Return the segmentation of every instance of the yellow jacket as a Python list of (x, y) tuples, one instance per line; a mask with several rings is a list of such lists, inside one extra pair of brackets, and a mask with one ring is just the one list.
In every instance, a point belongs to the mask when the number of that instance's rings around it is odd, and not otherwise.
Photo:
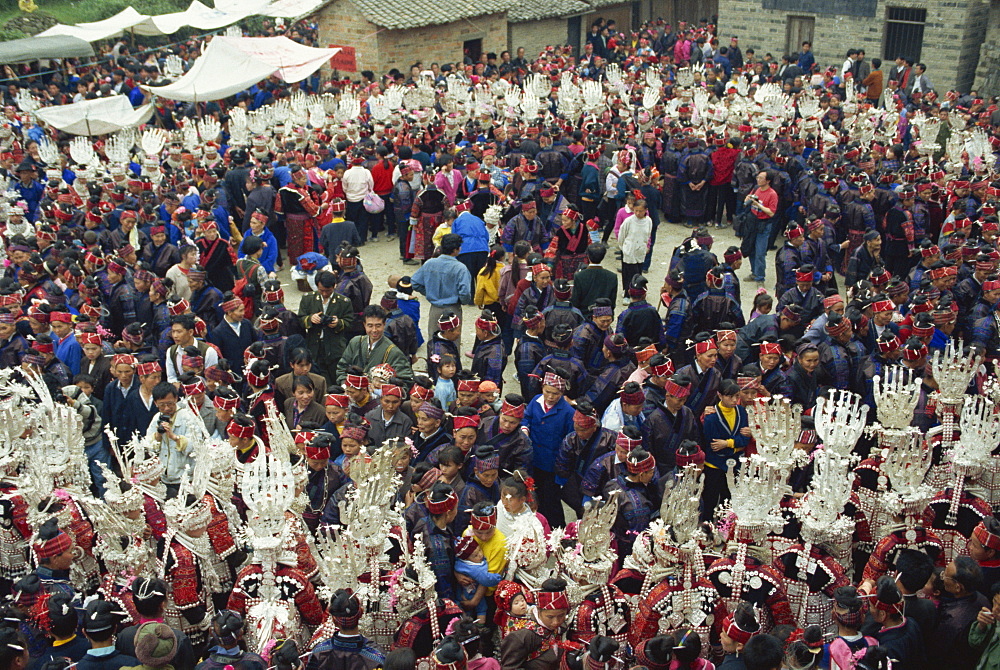
[(484, 274), (485, 269), (478, 274), (476, 278), (476, 285), (474, 297), (474, 304), (481, 308), (498, 302), (499, 296), (500, 273), (502, 264), (497, 263), (492, 273), (488, 275)]

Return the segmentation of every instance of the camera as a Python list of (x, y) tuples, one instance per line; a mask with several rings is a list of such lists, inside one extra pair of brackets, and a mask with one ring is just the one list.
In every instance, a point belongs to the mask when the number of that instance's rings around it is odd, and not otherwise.
[(324, 327), (330, 326), (333, 322), (334, 317), (330, 315), (325, 315), (325, 314), (321, 316), (321, 320), (320, 325)]
[(168, 423), (171, 421), (171, 417), (164, 414), (160, 414), (157, 419), (157, 433), (161, 435), (167, 431), (161, 424), (165, 422)]

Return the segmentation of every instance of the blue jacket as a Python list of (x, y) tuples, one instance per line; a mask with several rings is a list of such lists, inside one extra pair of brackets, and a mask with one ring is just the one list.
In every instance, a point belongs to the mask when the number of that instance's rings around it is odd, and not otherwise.
[(489, 238), (484, 221), (470, 212), (463, 212), (453, 222), (451, 232), (460, 236), (464, 240), (459, 254), (489, 251)]
[[(261, 265), (267, 273), (274, 272), (278, 254), (278, 244), (274, 235), (269, 229), (265, 228), (259, 236), (265, 245), (259, 260)], [(238, 251), (238, 258), (242, 258), (245, 256), (242, 241)], [(244, 237), (244, 240), (252, 233), (248, 230)]]
[[(726, 461), (730, 459), (737, 459), (749, 443), (750, 438), (739, 434), (739, 429), (749, 426), (747, 410), (740, 405), (735, 408), (737, 413), (735, 429), (731, 432), (727, 423), (718, 412), (706, 415), (703, 424), (704, 443), (703, 447), (706, 457), (706, 466), (716, 468), (724, 472), (727, 471)], [(712, 450), (710, 445), (713, 439), (734, 440), (734, 448), (725, 448), (719, 451)]]
[(555, 460), (564, 438), (570, 433), (574, 431), (573, 418), (576, 410), (562, 397), (557, 404), (546, 413), (542, 407), (543, 395), (539, 394), (528, 404), (522, 422), (522, 427), (527, 428), (529, 438), (533, 446), (534, 458), (534, 466), (539, 470), (546, 472), (554, 472)]
[(82, 347), (72, 333), (64, 340), (58, 340), (58, 338), (53, 338), (56, 342), (55, 353), (57, 358), (68, 366), (74, 376), (80, 373), (82, 353)]

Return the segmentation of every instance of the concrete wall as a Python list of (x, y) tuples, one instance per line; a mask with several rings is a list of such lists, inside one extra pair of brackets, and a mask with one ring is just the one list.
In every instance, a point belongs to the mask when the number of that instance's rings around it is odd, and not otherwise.
[(719, 0), (719, 27), (720, 43), (727, 43), (729, 35), (738, 33), (744, 53), (747, 48), (755, 48), (759, 56), (768, 51), (778, 58), (785, 50), (788, 16), (815, 16), (813, 47), (817, 62), (822, 66), (835, 65), (839, 70), (848, 48), (864, 48), (869, 59), (876, 56), (883, 58), (886, 7), (904, 7), (923, 8), (927, 10), (921, 59), (927, 66), (929, 79), (939, 92), (958, 87), (966, 90), (971, 86), (978, 58), (978, 46), (984, 38), (988, 6), (982, 0), (878, 0), (874, 17), (863, 17), (774, 10), (762, 10), (762, 0)]
[(526, 57), (533, 57), (542, 52), (547, 45), (562, 45), (567, 43), (567, 20), (557, 17), (508, 25), (508, 48), (514, 55), (518, 47), (525, 47)]
[(507, 22), (505, 13), (498, 13), (440, 25), (422, 27), (406, 30), (384, 30), (376, 35), (381, 69), (376, 72), (384, 72), (394, 67), (406, 72), (414, 61), (421, 60), (427, 67), (433, 62), (461, 62), (463, 57), (463, 43), (469, 40), (482, 39), (482, 52), (500, 52), (507, 48)]

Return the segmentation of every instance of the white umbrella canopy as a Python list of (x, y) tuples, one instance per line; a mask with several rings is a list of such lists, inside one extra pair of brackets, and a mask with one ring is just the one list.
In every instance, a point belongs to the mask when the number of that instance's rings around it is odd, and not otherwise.
[(150, 118), (154, 111), (153, 103), (147, 103), (134, 110), (126, 95), (116, 95), (110, 97), (82, 101), (74, 104), (39, 108), (35, 111), (35, 115), (44, 122), (60, 130), (71, 134), (93, 136), (114, 133), (124, 128), (137, 126)]

